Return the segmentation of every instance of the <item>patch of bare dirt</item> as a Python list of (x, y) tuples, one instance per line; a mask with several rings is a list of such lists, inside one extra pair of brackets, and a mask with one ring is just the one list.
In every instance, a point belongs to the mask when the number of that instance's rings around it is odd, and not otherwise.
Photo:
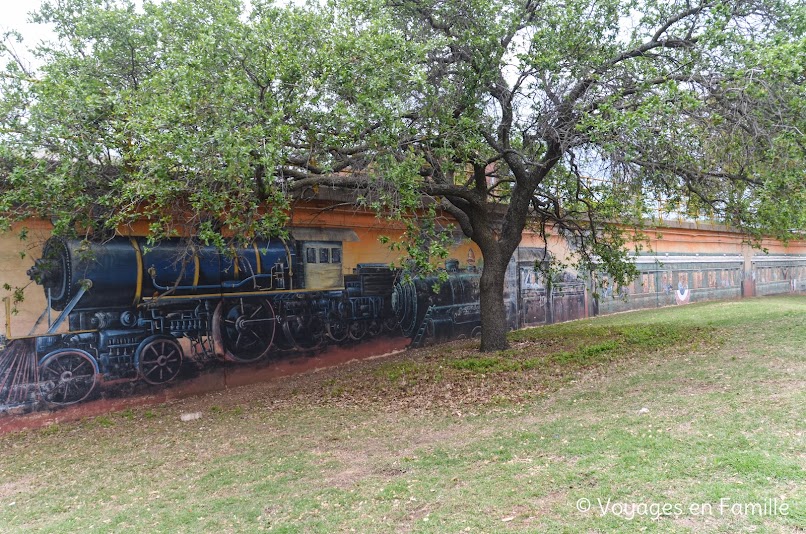
[(13, 498), (13, 496), (19, 493), (24, 493), (26, 490), (25, 486), (29, 483), (27, 478), (23, 478), (12, 482), (6, 482), (0, 483), (0, 501), (6, 501)]
[(555, 510), (562, 505), (566, 505), (569, 501), (567, 491), (554, 491), (538, 497), (532, 501), (530, 506), (524, 511), (522, 520), (518, 526), (521, 528), (525, 527), (534, 528), (536, 523), (545, 518), (560, 519), (560, 517)]

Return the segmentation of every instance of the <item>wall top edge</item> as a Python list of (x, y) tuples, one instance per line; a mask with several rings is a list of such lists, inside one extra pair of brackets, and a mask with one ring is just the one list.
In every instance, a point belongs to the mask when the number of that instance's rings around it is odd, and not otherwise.
[(763, 262), (767, 261), (774, 262), (790, 262), (794, 260), (798, 261), (802, 261), (806, 262), (806, 255), (796, 255), (778, 255), (772, 256), (756, 255), (752, 257), (751, 261), (755, 263), (756, 262)]
[[(671, 255), (655, 255), (635, 256), (629, 257), (633, 262), (642, 264), (667, 263), (679, 263), (683, 262), (690, 263), (733, 263), (745, 261), (742, 255), (715, 255), (711, 256), (707, 255)], [(806, 256), (803, 257), (806, 261)]]

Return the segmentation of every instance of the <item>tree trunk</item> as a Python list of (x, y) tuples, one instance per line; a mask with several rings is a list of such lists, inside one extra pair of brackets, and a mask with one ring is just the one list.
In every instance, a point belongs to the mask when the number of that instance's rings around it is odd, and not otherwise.
[(485, 352), (499, 351), (508, 348), (508, 344), (506, 335), (508, 330), (506, 310), (504, 300), (504, 285), (507, 265), (510, 258), (498, 253), (493, 254), (484, 254), (484, 261), (482, 273), (480, 280), (480, 310), (482, 330), (481, 344), (480, 351)]

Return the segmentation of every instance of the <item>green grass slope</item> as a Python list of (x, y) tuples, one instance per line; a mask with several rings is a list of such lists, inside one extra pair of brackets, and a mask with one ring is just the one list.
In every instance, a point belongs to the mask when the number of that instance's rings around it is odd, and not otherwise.
[[(803, 532), (806, 527), (806, 296), (793, 296), (697, 304), (575, 322), (511, 333), (512, 349), (492, 356), (475, 353), (475, 342), (459, 342), (145, 408), (0, 437), (0, 531), (74, 532), (574, 532)], [(201, 412), (199, 419), (182, 422), (181, 413)]]

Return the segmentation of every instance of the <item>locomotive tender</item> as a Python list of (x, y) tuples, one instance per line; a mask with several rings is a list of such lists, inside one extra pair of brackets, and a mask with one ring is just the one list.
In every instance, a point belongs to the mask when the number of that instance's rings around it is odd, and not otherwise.
[[(46, 241), (42, 256), (27, 273), (44, 288), (48, 303), (48, 332), (29, 338), (35, 357), (35, 394), (51, 406), (78, 403), (91, 395), (100, 380), (143, 380), (152, 384), (168, 383), (178, 376), (188, 356), (197, 359), (213, 356), (237, 363), (255, 362), (273, 354), (315, 350), (327, 343), (341, 343), (402, 329), (416, 347), (427, 337), (467, 337), (478, 334), (478, 273), (459, 271), (456, 263), (448, 263), (449, 278), (436, 292), (437, 278), (409, 279), (384, 264), (358, 264), (354, 275), (343, 275), (341, 240), (261, 240), (247, 247), (221, 251), (214, 247), (195, 246), (176, 239), (149, 245), (144, 238), (116, 237), (102, 244), (54, 237)], [(50, 310), (61, 313), (51, 322)], [(20, 385), (6, 387), (7, 392)]]

